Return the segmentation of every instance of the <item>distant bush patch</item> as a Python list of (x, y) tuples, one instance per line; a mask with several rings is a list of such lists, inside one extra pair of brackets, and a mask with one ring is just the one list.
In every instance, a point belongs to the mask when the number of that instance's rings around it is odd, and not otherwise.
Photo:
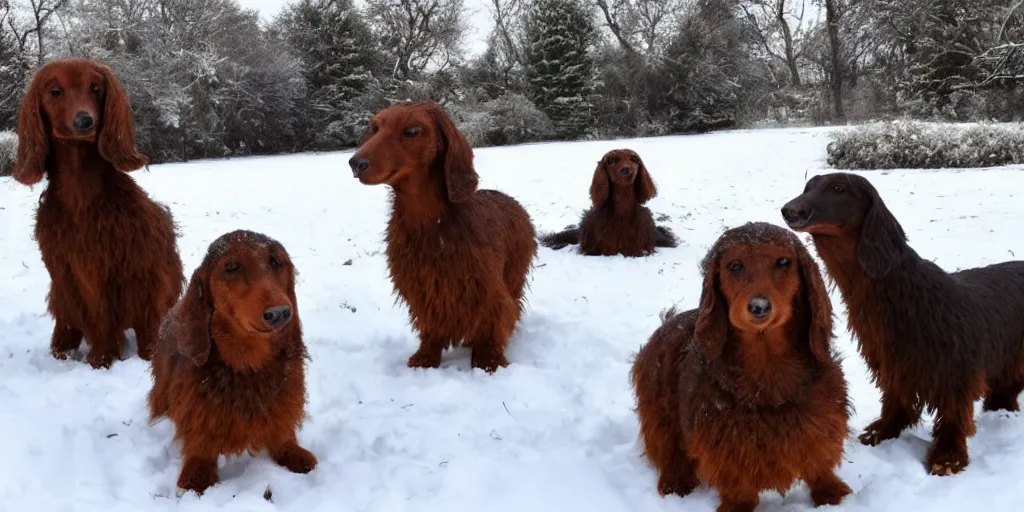
[(829, 165), (839, 169), (921, 169), (986, 167), (1024, 163), (1024, 127), (1020, 124), (945, 124), (905, 121), (871, 123), (854, 129), (834, 132), (827, 148)]
[(9, 176), (13, 174), (16, 156), (17, 144), (17, 137), (15, 133), (10, 131), (0, 131), (0, 177), (5, 176)]
[(473, 109), (463, 109), (456, 124), (473, 147), (503, 146), (551, 139), (554, 133), (554, 126), (551, 120), (528, 99), (518, 94), (509, 94), (486, 102)]

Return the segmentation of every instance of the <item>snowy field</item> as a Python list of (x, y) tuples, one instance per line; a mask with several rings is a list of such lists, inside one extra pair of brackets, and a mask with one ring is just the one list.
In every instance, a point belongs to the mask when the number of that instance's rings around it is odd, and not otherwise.
[[(0, 178), (0, 507), (1, 512), (187, 510), (559, 512), (711, 511), (719, 503), (716, 492), (703, 489), (684, 499), (656, 495), (656, 475), (640, 456), (628, 371), (633, 354), (658, 325), (658, 311), (675, 303), (692, 309), (701, 292), (697, 263), (723, 229), (755, 219), (782, 225), (779, 207), (802, 191), (806, 178), (825, 171), (826, 129), (721, 132), (699, 136), (510, 147), (475, 151), (482, 187), (504, 190), (523, 202), (539, 231), (553, 231), (576, 222), (586, 202), (594, 165), (606, 150), (627, 146), (639, 152), (659, 186), (659, 196), (648, 205), (684, 240), (681, 246), (644, 259), (592, 258), (541, 248), (528, 294), (529, 306), (506, 353), (512, 365), (491, 376), (470, 368), (468, 349), (447, 352), (441, 370), (409, 370), (404, 363), (418, 345), (402, 305), (395, 305), (382, 251), (382, 235), (388, 211), (388, 189), (359, 185), (347, 168), (348, 153), (243, 159), (154, 166), (133, 174), (141, 185), (172, 209), (183, 234), (178, 243), (189, 276), (214, 238), (237, 227), (260, 231), (283, 242), (300, 270), (297, 293), (311, 359), (307, 372), (309, 417), (298, 437), (319, 458), (320, 466), (309, 475), (290, 474), (263, 455), (221, 458), (221, 483), (199, 498), (192, 494), (174, 498), (181, 457), (167, 420), (149, 426), (144, 398), (151, 382), (147, 364), (133, 355), (108, 371), (93, 371), (82, 361), (55, 361), (47, 351), (53, 322), (44, 309), (49, 279), (30, 231), (39, 191)], [(1024, 498), (1024, 419), (1012, 413), (978, 413), (978, 433), (969, 442), (972, 463), (960, 476), (930, 477), (923, 466), (932, 421), (876, 448), (863, 447), (851, 436), (839, 475), (855, 490), (838, 509), (867, 511), (1018, 510)], [(868, 173), (919, 253), (949, 270), (1024, 257), (1024, 168)], [(850, 424), (855, 435), (879, 413), (878, 395), (846, 330), (845, 315), (835, 291), (838, 343), (856, 412)], [(785, 497), (765, 492), (759, 511), (811, 510), (807, 486), (798, 483)]]

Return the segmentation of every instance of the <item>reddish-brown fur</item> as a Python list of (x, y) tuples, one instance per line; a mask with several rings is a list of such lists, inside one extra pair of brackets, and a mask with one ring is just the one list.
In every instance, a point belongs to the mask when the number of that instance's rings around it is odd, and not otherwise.
[[(52, 278), (47, 307), (56, 321), (50, 345), (53, 355), (62, 360), (79, 347), (84, 336), (90, 347), (87, 360), (94, 368), (109, 367), (120, 356), (126, 328), (135, 330), (140, 358), (149, 359), (160, 321), (181, 293), (184, 279), (172, 216), (166, 207), (151, 200), (127, 173), (145, 165), (148, 159), (136, 152), (132, 114), (128, 100), (109, 67), (81, 58), (49, 62), (37, 72), (22, 103), (19, 120), (19, 142), (14, 178), (25, 185), (37, 184), (46, 174), (49, 184), (41, 195), (36, 217), (35, 233), (45, 266)], [(90, 126), (76, 124), (76, 120), (91, 120)]]
[[(832, 322), (831, 304), (817, 266), (797, 238), (785, 229), (765, 223), (752, 223), (727, 231), (713, 246), (702, 263), (704, 282), (699, 308), (681, 313), (671, 310), (663, 315), (663, 322), (636, 357), (631, 374), (645, 455), (659, 472), (658, 493), (686, 496), (702, 482), (718, 490), (722, 499), (718, 511), (753, 511), (759, 502), (758, 493), (767, 489), (785, 493), (798, 478), (807, 482), (814, 505), (837, 504), (852, 491), (835, 473), (843, 454), (850, 408), (844, 376), (831, 344)], [(755, 315), (755, 305), (762, 308), (766, 301), (772, 307), (767, 314)]]
[(592, 207), (585, 211), (578, 227), (572, 227), (564, 231), (547, 235), (541, 238), (541, 243), (556, 250), (572, 244), (579, 244), (580, 252), (587, 255), (600, 256), (623, 255), (629, 257), (645, 256), (654, 252), (656, 247), (676, 247), (679, 243), (669, 228), (656, 226), (651, 211), (643, 205), (657, 195), (657, 189), (645, 165), (636, 152), (626, 149), (609, 151), (598, 163), (593, 176), (590, 192)]
[[(218, 482), (217, 456), (267, 450), (275, 462), (296, 473), (308, 473), (318, 464), (314, 455), (297, 444), (296, 431), (303, 421), (306, 401), (304, 367), (306, 356), (294, 287), (296, 271), (282, 244), (259, 233), (237, 231), (220, 236), (210, 247), (201, 265), (194, 272), (185, 295), (171, 310), (161, 325), (159, 342), (151, 366), (155, 384), (147, 397), (152, 420), (167, 415), (175, 424), (175, 438), (182, 442), (183, 466), (177, 487), (201, 493)], [(274, 311), (291, 310), (274, 322)]]
[(350, 161), (354, 174), (364, 185), (388, 184), (392, 190), (392, 209), (386, 236), (386, 250), (391, 279), (398, 294), (408, 304), (411, 320), (420, 337), (420, 347), (407, 363), (409, 367), (438, 368), (444, 348), (462, 343), (472, 349), (471, 366), (491, 372), (508, 365), (504, 350), (525, 306), (523, 296), (536, 248), (535, 233), (530, 217), (518, 202), (498, 190), (477, 190), (478, 177), (474, 169), (472, 149), (444, 110), (433, 102), (392, 106), (374, 116), (360, 146)]
[(848, 309), (849, 324), (875, 383), (882, 390), (882, 415), (864, 429), (859, 441), (869, 446), (899, 437), (903, 430), (918, 423), (924, 409), (935, 413), (932, 442), (926, 462), (929, 473), (942, 476), (961, 472), (970, 462), (966, 439), (975, 433), (974, 402), (984, 396), (983, 411), (1019, 411), (1018, 396), (1024, 388), (1024, 261), (1011, 261), (948, 273), (910, 248), (904, 230), (867, 178), (847, 173), (835, 173), (811, 178), (802, 194), (788, 203), (781, 212), (793, 230), (811, 233), (817, 250)]

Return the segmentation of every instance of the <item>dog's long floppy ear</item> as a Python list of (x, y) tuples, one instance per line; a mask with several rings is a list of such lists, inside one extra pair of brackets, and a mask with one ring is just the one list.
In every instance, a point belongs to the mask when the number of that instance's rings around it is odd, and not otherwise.
[(590, 190), (591, 203), (594, 208), (598, 208), (606, 202), (610, 193), (610, 180), (606, 171), (606, 158), (603, 157), (598, 163), (593, 175)]
[(634, 181), (634, 192), (636, 200), (640, 204), (644, 204), (657, 196), (657, 190), (655, 184), (642, 160), (638, 155), (634, 154), (638, 164), (638, 174)]
[(148, 158), (138, 153), (136, 146), (132, 111), (127, 97), (114, 73), (106, 65), (98, 65), (105, 81), (105, 98), (102, 118), (98, 131), (98, 144), (100, 155), (117, 169), (124, 172), (130, 172), (140, 168), (148, 163)]
[(879, 278), (885, 276), (899, 261), (904, 256), (906, 245), (906, 235), (898, 221), (885, 205), (875, 188), (866, 182), (857, 185), (859, 196), (871, 202), (865, 215), (857, 248), (857, 258), (862, 267), (871, 278)]
[(473, 167), (473, 153), (469, 143), (457, 128), (451, 118), (439, 105), (431, 103), (428, 110), (441, 136), (441, 147), (438, 158), (443, 159), (443, 167), (449, 202), (456, 203), (466, 201), (475, 195), (479, 178)]
[(802, 243), (796, 246), (801, 280), (803, 285), (803, 299), (809, 322), (808, 334), (810, 350), (813, 356), (822, 364), (829, 362), (832, 356), (833, 318), (831, 301), (823, 280), (818, 266)]
[(22, 102), (19, 114), (18, 127), (18, 142), (16, 162), (12, 176), (19, 182), (26, 185), (33, 185), (40, 182), (45, 172), (45, 163), (50, 149), (48, 128), (41, 109), (40, 98), (43, 79), (43, 72), (37, 72)]
[(184, 296), (165, 316), (160, 329), (160, 337), (172, 340), (176, 345), (179, 352), (187, 357), (197, 366), (203, 366), (207, 361), (211, 352), (210, 324), (213, 305), (207, 286), (207, 273), (201, 265), (194, 272)]
[(706, 360), (710, 361), (720, 356), (724, 348), (728, 331), (728, 316), (727, 305), (718, 290), (718, 263), (717, 257), (709, 265), (705, 266), (705, 274), (695, 328), (695, 339)]

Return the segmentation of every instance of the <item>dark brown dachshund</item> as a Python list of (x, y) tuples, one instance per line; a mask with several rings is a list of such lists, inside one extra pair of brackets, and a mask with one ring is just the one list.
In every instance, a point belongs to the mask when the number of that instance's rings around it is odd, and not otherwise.
[(53, 61), (37, 71), (21, 106), (15, 179), (28, 186), (38, 183), (45, 174), (50, 184), (41, 195), (36, 216), (35, 236), (51, 280), (47, 306), (55, 321), (50, 348), (54, 356), (62, 360), (79, 347), (84, 336), (90, 347), (86, 360), (95, 368), (108, 367), (120, 356), (126, 328), (135, 329), (140, 357), (148, 360), (161, 318), (179, 297), (184, 281), (182, 265), (177, 251), (175, 228), (168, 208), (151, 200), (127, 173), (146, 165), (147, 159), (136, 152), (132, 114), (128, 101), (111, 69), (92, 60), (73, 59)]
[(932, 445), (927, 456), (927, 468), (934, 475), (949, 475), (960, 472), (969, 462), (966, 438), (974, 434), (973, 403), (984, 394), (984, 411), (1019, 411), (1017, 397), (1024, 387), (1024, 262), (1014, 261), (950, 273), (922, 258), (909, 246), (902, 227), (867, 180), (854, 174), (836, 173), (812, 178), (807, 182), (804, 193), (782, 207), (782, 214), (792, 229), (811, 234), (816, 248), (848, 308), (849, 326), (858, 339), (860, 351), (882, 393), (882, 416), (866, 428), (859, 440), (868, 446), (899, 437), (903, 430), (918, 423), (924, 408), (936, 413)]
[(354, 176), (366, 185), (387, 184), (392, 188), (392, 209), (386, 236), (388, 265), (395, 289), (409, 306), (411, 322), (420, 335), (420, 347), (407, 363), (409, 367), (435, 368), (440, 365), (443, 349), (460, 343), (472, 348), (471, 366), (491, 372), (508, 364), (503, 351), (524, 309), (523, 294), (536, 249), (535, 232), (528, 214), (516, 200), (496, 190), (477, 190), (478, 177), (473, 167), (473, 153), (468, 143), (442, 108), (431, 102), (391, 106), (375, 116), (350, 162)]
[(636, 393), (641, 435), (647, 458), (659, 472), (658, 493), (688, 495), (702, 482), (717, 489), (722, 499), (718, 511), (753, 511), (759, 502), (759, 491), (774, 490), (784, 494), (798, 478), (807, 482), (815, 506), (840, 503), (851, 490), (835, 473), (843, 454), (850, 408), (844, 375), (832, 346), (832, 309), (818, 268), (798, 238), (784, 228), (764, 223), (752, 223), (724, 232), (701, 263), (704, 281), (699, 309), (678, 313), (672, 309), (663, 314), (663, 322), (637, 356), (630, 376)]
[(654, 252), (656, 247), (676, 247), (679, 243), (669, 228), (656, 226), (650, 210), (643, 205), (658, 194), (655, 185), (640, 157), (632, 150), (622, 149), (608, 152), (598, 164), (593, 176), (590, 192), (592, 207), (585, 211), (578, 228), (572, 227), (564, 231), (541, 237), (541, 244), (557, 250), (572, 244), (579, 244), (580, 253), (595, 256), (608, 256), (620, 254), (629, 257), (645, 256)]
[(218, 456), (267, 450), (274, 461), (295, 473), (308, 473), (318, 464), (315, 456), (297, 443), (296, 432), (303, 420), (306, 400), (304, 373), (306, 354), (294, 290), (295, 270), (288, 254), (280, 243), (264, 235), (247, 231), (236, 231), (221, 236), (212, 243), (200, 266), (194, 271), (185, 296), (171, 309), (161, 326), (159, 343), (151, 365), (155, 384), (147, 397), (152, 421), (167, 415), (175, 425), (175, 438), (182, 442), (183, 465), (177, 487), (201, 493), (218, 482)]

